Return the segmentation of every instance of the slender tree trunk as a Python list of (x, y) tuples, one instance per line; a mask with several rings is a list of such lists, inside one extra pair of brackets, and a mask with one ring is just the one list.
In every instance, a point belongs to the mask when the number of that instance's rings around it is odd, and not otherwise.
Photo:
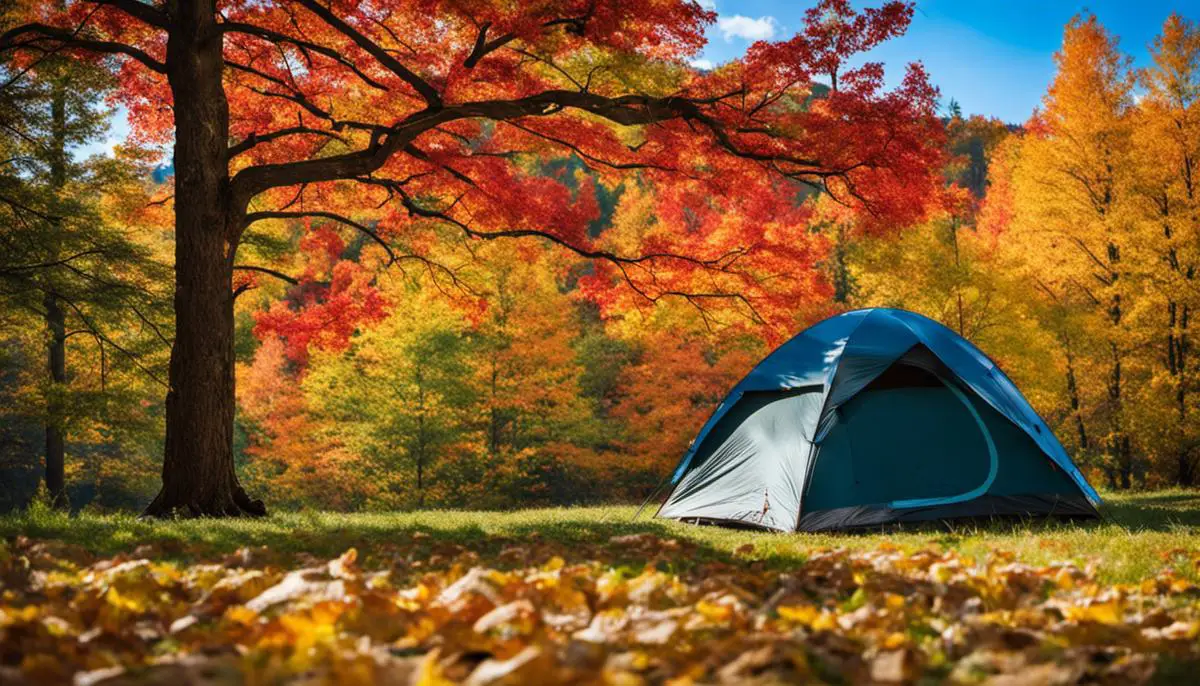
[(426, 458), (426, 448), (427, 440), (425, 422), (426, 407), (424, 387), (422, 374), (418, 371), (417, 375), (418, 397), (418, 439), (416, 459), (416, 484), (418, 492), (418, 508), (422, 510), (425, 506), (424, 469)]
[(1177, 456), (1180, 484), (1186, 486), (1192, 486), (1196, 481), (1195, 466), (1187, 430), (1187, 412), (1189, 383), (1188, 370), (1188, 361), (1190, 350), (1189, 320), (1191, 315), (1189, 305), (1183, 304), (1181, 308), (1179, 333), (1176, 337), (1177, 350), (1176, 354), (1179, 371), (1178, 387), (1176, 393), (1176, 407), (1177, 419), (1180, 429), (1180, 443)]
[[(1112, 329), (1113, 338), (1109, 344), (1111, 362), (1107, 390), (1110, 418), (1110, 431), (1109, 452), (1116, 465), (1120, 488), (1127, 489), (1132, 487), (1133, 467), (1131, 443), (1124, 426), (1123, 397), (1123, 354), (1116, 338), (1120, 334), (1124, 311), (1122, 299), (1120, 292), (1115, 292), (1112, 297), (1108, 313)], [(1114, 289), (1118, 288), (1120, 276), (1118, 266), (1121, 260), (1120, 249), (1115, 243), (1110, 242), (1107, 247), (1107, 254), (1110, 271), (1109, 282)]]
[[(1091, 448), (1091, 444), (1084, 420), (1075, 364), (1075, 358), (1071, 341), (1068, 335), (1064, 333), (1061, 337), (1066, 357), (1066, 381), (1069, 406), (1077, 434), (1080, 453), (1088, 454)], [(1105, 464), (1100, 466), (1105, 475), (1109, 488), (1115, 490), (1117, 486), (1117, 471), (1109, 464)]]
[(234, 324), (231, 279), (234, 253), (245, 216), (245, 207), (231, 197), (227, 160), (229, 113), (222, 82), (222, 41), (215, 19), (215, 4), (210, 0), (177, 0), (167, 47), (168, 79), (173, 93), (176, 134), (174, 153), (175, 171), (176, 289), (175, 296), (176, 334), (171, 353), (166, 411), (166, 437), (162, 490), (148, 508), (147, 515), (229, 516), (266, 514), (263, 502), (250, 499), (238, 482), (234, 467), (232, 444), (234, 412)]
[(950, 233), (954, 256), (956, 273), (954, 286), (957, 306), (957, 317), (958, 329), (957, 333), (961, 336), (966, 336), (965, 325), (964, 304), (961, 285), (959, 281), (961, 277), (961, 265), (959, 243), (958, 238), (959, 220), (956, 216), (951, 218)]
[(1110, 353), (1113, 359), (1110, 374), (1108, 390), (1108, 398), (1112, 414), (1111, 420), (1111, 440), (1110, 445), (1111, 453), (1115, 459), (1120, 482), (1119, 487), (1123, 489), (1131, 489), (1133, 468), (1131, 447), (1129, 439), (1124, 429), (1123, 414), (1123, 400), (1122, 396), (1123, 380), (1122, 360), (1116, 344), (1110, 344)]
[(846, 225), (838, 222), (834, 231), (834, 244), (832, 254), (832, 278), (834, 290), (834, 301), (838, 303), (848, 303), (853, 293), (853, 283), (848, 264), (848, 256), (849, 248), (846, 233)]
[(491, 362), (489, 427), (489, 455), (494, 461), (498, 458), (500, 443), (500, 419), (498, 410), (496, 406), (497, 400), (498, 366), (495, 353), (493, 351)]
[[(51, 285), (47, 290), (43, 301), (45, 310), (44, 320), (48, 332), (47, 351), (48, 371), (51, 381), (45, 428), (45, 485), (53, 506), (64, 509), (68, 504), (65, 487), (65, 472), (64, 397), (66, 378), (65, 345), (66, 337), (65, 314)], [(50, 181), (54, 194), (62, 194), (67, 182), (66, 159), (67, 118), (66, 107), (66, 90), (69, 84), (60, 76), (54, 82), (51, 102)]]
[(52, 381), (48, 406), (48, 416), (45, 428), (45, 484), (53, 506), (60, 508), (67, 506), (65, 483), (63, 412), (63, 391), (66, 381), (65, 356), (65, 317), (56, 297), (49, 293), (44, 297), (45, 320), (49, 335), (47, 351), (49, 375)]
[(1185, 371), (1188, 342), (1189, 307), (1185, 304), (1181, 305), (1170, 298), (1167, 303), (1168, 320), (1167, 325), (1167, 370), (1175, 385), (1175, 405), (1177, 436), (1176, 457), (1177, 463), (1176, 476), (1177, 484), (1181, 486), (1190, 486), (1194, 480), (1193, 467), (1186, 437), (1187, 392)]
[(1065, 343), (1067, 364), (1066, 373), (1066, 380), (1069, 405), (1076, 428), (1080, 450), (1085, 452), (1090, 448), (1088, 436), (1083, 419), (1074, 360), (1074, 354), (1071, 348), (1069, 340)]

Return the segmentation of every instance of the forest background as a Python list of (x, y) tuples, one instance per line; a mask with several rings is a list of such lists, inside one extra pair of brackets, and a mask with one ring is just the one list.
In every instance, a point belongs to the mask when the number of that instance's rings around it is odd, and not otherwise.
[[(757, 255), (755, 297), (705, 299), (702, 287), (679, 297), (639, 292), (635, 284), (543, 237), (470, 241), (442, 226), (396, 236), (378, 222), (280, 216), (256, 223), (242, 238), (250, 263), (236, 273), (236, 466), (246, 489), (278, 507), (359, 510), (486, 508), (640, 501), (661, 481), (728, 389), (772, 348), (822, 317), (858, 307), (903, 307), (937, 319), (977, 344), (1012, 377), (1095, 484), (1117, 489), (1193, 486), (1200, 478), (1200, 351), (1195, 350), (1200, 281), (1200, 29), (1181, 15), (1166, 16), (1146, 68), (1134, 68), (1117, 38), (1086, 13), (1066, 25), (1053, 82), (1030, 120), (1017, 123), (967, 115), (944, 93), (938, 109), (943, 187), (910, 225), (879, 227), (825, 194), (798, 187), (784, 206), (776, 193), (738, 205), (740, 216), (705, 210), (703, 196), (667, 193), (640, 173), (601, 174), (581, 155), (519, 161), (526, 175), (545, 184), (489, 190), (526, 213), (570, 211), (552, 218), (608, 250), (646, 244), (663, 217), (734, 244), (745, 222), (787, 226), (787, 238)], [(0, 511), (23, 508), (45, 487), (73, 509), (142, 510), (158, 490), (161, 466), (172, 281), (171, 167), (151, 142), (132, 138), (109, 155), (83, 158), (70, 152), (103, 138), (115, 83), (105, 70), (65, 61), (0, 98), (0, 121), (21, 122), (0, 132), (6, 261), (0, 267)], [(65, 218), (22, 231), (26, 207), (13, 198), (39, 198)], [(43, 485), (53, 442), (61, 443), (63, 482)], [(837, 82), (812, 85), (811, 101), (829, 97)]]

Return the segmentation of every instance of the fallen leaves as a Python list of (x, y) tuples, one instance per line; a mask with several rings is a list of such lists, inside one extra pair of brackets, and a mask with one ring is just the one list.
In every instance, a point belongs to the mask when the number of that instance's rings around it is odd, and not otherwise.
[[(0, 546), (0, 681), (10, 684), (73, 683), (82, 685), (171, 684), (505, 684), (561, 682), (607, 684), (832, 682), (912, 683), (924, 679), (987, 684), (1147, 682), (1163, 667), (1200, 666), (1200, 591), (1170, 570), (1132, 585), (1102, 586), (1091, 572), (1068, 563), (1034, 568), (999, 552), (979, 561), (931, 548), (908, 553), (887, 545), (871, 551), (825, 550), (790, 570), (770, 570), (740, 549), (726, 558), (704, 558), (688, 543), (639, 534), (612, 539), (607, 545), (562, 550), (538, 541), (507, 545), (493, 564), (483, 564), (472, 550), (415, 537), (371, 558), (374, 569), (363, 568), (355, 549), (329, 561), (306, 559), (295, 569), (263, 551), (242, 551), (215, 564), (182, 565), (150, 559), (157, 551), (140, 547), (131, 558), (97, 559), (79, 549), (22, 539)], [(650, 561), (642, 567), (615, 564), (632, 554)], [(673, 569), (673, 559), (693, 562)]]

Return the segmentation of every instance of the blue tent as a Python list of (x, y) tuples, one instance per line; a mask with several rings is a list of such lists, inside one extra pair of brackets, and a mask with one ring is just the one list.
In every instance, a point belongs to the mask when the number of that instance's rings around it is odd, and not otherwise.
[(878, 308), (846, 312), (813, 325), (775, 350), (738, 383), (704, 425), (672, 475), (672, 491), (658, 513), (660, 517), (752, 526), (785, 531), (816, 531), (935, 519), (998, 516), (1047, 516), (1096, 517), (1099, 498), (1053, 434), (1006, 375), (976, 347), (938, 322), (904, 310)]

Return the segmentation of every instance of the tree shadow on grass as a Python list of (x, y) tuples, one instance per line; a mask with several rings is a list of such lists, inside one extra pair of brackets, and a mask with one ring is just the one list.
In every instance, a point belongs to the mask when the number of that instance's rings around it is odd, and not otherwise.
[[(838, 546), (840, 536), (776, 535), (703, 526), (683, 526), (649, 518), (634, 521), (626, 509), (596, 510), (566, 509), (505, 513), (469, 512), (433, 512), (345, 515), (317, 513), (283, 513), (264, 520), (204, 520), (149, 522), (127, 517), (45, 515), (0, 517), (0, 540), (12, 540), (18, 536), (76, 544), (101, 557), (123, 553), (185, 562), (218, 561), (244, 547), (281, 565), (335, 557), (355, 547), (364, 566), (381, 567), (398, 564), (450, 564), (477, 559), (479, 563), (502, 568), (542, 564), (556, 556), (571, 562), (594, 560), (640, 568), (648, 562), (679, 570), (712, 563), (762, 564), (772, 568), (789, 568), (803, 561), (813, 548)], [(965, 536), (1051, 534), (1073, 526), (1085, 531), (1115, 526), (1134, 532), (1173, 532), (1200, 528), (1200, 492), (1169, 492), (1111, 496), (1102, 508), (1103, 520), (1069, 521), (1034, 519), (963, 520), (868, 529), (844, 536), (845, 543), (860, 537), (898, 532), (928, 536), (928, 542), (952, 547)], [(749, 554), (735, 552), (748, 541), (759, 548)]]
[[(493, 523), (486, 513), (416, 513), (411, 515), (326, 517), (289, 514), (264, 520), (206, 520), (148, 522), (126, 518), (52, 516), (35, 521), (0, 517), (0, 540), (13, 541), (17, 536), (78, 546), (99, 557), (122, 555), (187, 563), (214, 562), (252, 567), (271, 565), (299, 566), (336, 557), (355, 547), (360, 564), (367, 568), (410, 567), (413, 572), (457, 564), (480, 564), (501, 569), (542, 565), (559, 556), (569, 563), (597, 561), (638, 571), (648, 565), (683, 574), (702, 565), (744, 563), (731, 549), (699, 536), (681, 535), (657, 521), (604, 520), (563, 510), (513, 521), (510, 515), (497, 513)], [(762, 564), (794, 566), (800, 553), (785, 560), (773, 558)], [(454, 522), (455, 518), (475, 521)]]
[(1177, 492), (1155, 493), (1150, 492), (1110, 499), (1100, 508), (1106, 522), (1121, 526), (1131, 531), (1170, 531), (1185, 527), (1200, 528), (1200, 491), (1192, 493), (1183, 493)]
[(595, 561), (636, 572), (648, 566), (683, 574), (701, 569), (712, 570), (713, 566), (755, 564), (771, 568), (795, 567), (805, 556), (799, 547), (792, 546), (786, 554), (773, 553), (756, 562), (734, 552), (735, 546), (723, 545), (703, 530), (681, 531), (667, 527), (662, 521), (597, 520), (565, 513), (526, 523), (505, 523), (499, 527), (471, 524), (451, 527), (431, 526), (421, 523), (376, 526), (368, 525), (349, 526), (334, 537), (335, 544), (322, 531), (298, 535), (292, 543), (307, 551), (323, 550), (327, 556), (351, 546), (379, 560), (366, 560), (367, 565), (404, 555), (433, 564), (442, 564), (465, 554), (485, 565), (501, 569), (544, 565), (556, 557), (570, 563)]

